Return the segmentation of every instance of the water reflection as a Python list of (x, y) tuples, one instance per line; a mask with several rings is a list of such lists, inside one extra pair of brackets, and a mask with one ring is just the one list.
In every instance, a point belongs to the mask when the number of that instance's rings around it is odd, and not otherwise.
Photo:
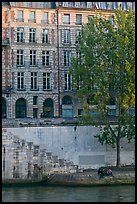
[(2, 202), (135, 202), (135, 186), (104, 186), (100, 187), (39, 187), (9, 188), (3, 188), (2, 195)]

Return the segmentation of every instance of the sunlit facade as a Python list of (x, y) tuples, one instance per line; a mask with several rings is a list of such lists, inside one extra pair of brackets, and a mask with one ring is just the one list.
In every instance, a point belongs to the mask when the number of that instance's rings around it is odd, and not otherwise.
[(75, 92), (72, 86), (72, 76), (68, 73), (71, 66), (71, 57), (76, 55), (77, 36), (79, 35), (82, 24), (87, 23), (89, 18), (99, 12), (102, 12), (106, 18), (112, 17), (114, 14), (114, 10), (120, 7), (124, 10), (135, 9), (135, 2), (3, 2), (2, 5), (2, 117), (7, 119), (16, 118), (41, 118), (64, 117), (76, 117), (81, 114), (82, 108), (80, 103), (75, 94)]

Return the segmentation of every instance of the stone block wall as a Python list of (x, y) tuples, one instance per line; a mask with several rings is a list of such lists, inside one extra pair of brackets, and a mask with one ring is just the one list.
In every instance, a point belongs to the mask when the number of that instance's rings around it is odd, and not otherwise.
[[(31, 179), (40, 178), (44, 175), (53, 172), (57, 171), (62, 172), (73, 172), (79, 169), (97, 168), (101, 166), (116, 165), (116, 150), (106, 146), (100, 144), (94, 136), (100, 129), (90, 126), (77, 126), (75, 129), (75, 126), (52, 126), (48, 127), (30, 127), (8, 128), (2, 128), (2, 178), (5, 179), (18, 179), (16, 178)], [(121, 164), (125, 165), (128, 164), (135, 164), (135, 151), (134, 140), (129, 144), (123, 140), (121, 144), (122, 147), (121, 152)]]

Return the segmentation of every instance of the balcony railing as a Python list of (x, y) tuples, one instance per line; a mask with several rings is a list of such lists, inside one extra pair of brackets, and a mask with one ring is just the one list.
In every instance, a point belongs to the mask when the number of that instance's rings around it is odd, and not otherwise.
[(2, 39), (2, 46), (8, 46), (9, 44), (9, 38), (5, 38), (7, 39)]

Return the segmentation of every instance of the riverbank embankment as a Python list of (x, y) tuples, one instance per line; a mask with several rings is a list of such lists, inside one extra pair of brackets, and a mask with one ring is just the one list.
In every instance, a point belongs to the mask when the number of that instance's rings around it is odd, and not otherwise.
[(113, 170), (113, 176), (105, 176), (101, 178), (99, 177), (97, 169), (89, 169), (85, 170), (82, 172), (69, 173), (65, 172), (64, 173), (56, 172), (46, 175), (41, 179), (26, 180), (20, 179), (8, 180), (4, 180), (2, 181), (2, 185), (3, 187), (18, 186), (39, 186), (37, 185), (44, 186), (56, 186), (54, 185), (63, 186), (87, 186), (116, 185), (134, 185), (135, 183), (135, 169), (133, 168), (112, 168)]

